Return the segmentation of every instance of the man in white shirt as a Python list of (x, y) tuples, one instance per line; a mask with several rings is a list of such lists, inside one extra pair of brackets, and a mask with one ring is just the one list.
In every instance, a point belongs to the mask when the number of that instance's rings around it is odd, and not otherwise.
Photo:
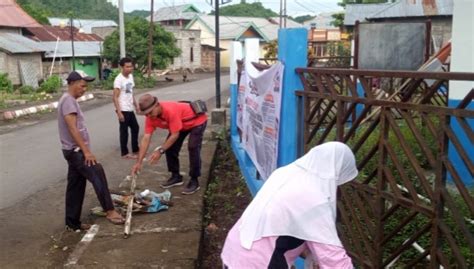
[[(121, 68), (121, 73), (114, 79), (114, 91), (113, 98), (120, 127), (120, 138), (121, 154), (123, 158), (136, 159), (139, 151), (138, 139), (139, 127), (134, 111), (136, 108), (138, 112), (138, 107), (133, 93), (133, 89), (135, 85), (132, 73), (134, 69), (132, 59), (125, 57), (120, 60), (119, 64)], [(128, 127), (131, 131), (131, 139), (132, 153), (129, 152), (128, 147)]]

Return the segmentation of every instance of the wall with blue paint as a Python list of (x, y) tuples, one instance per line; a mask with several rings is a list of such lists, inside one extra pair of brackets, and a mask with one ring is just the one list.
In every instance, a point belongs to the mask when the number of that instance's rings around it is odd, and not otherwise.
[(307, 67), (307, 30), (302, 28), (296, 28), (292, 29), (280, 29), (278, 37), (278, 58), (284, 65), (283, 88), (282, 92), (280, 125), (278, 151), (277, 168), (286, 165), (296, 160), (298, 152), (298, 138), (302, 137), (298, 132), (302, 130), (298, 128), (298, 110), (297, 97), (294, 93), (298, 90), (303, 90), (303, 86), (301, 81), (295, 71), (296, 67)]

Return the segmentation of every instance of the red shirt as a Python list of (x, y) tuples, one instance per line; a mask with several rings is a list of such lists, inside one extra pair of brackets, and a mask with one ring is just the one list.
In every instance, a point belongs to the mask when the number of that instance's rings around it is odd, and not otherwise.
[(207, 120), (207, 115), (204, 114), (197, 117), (196, 116), (189, 103), (173, 102), (168, 101), (164, 101), (159, 103), (162, 108), (162, 114), (157, 118), (153, 119), (147, 116), (145, 122), (145, 134), (152, 134), (156, 128), (169, 129), (170, 133), (174, 133), (178, 132), (182, 130), (185, 131), (189, 130), (206, 122)]

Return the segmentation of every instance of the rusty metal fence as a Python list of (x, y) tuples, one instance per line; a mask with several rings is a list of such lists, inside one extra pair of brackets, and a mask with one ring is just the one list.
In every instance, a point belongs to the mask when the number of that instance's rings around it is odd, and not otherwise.
[[(305, 89), (296, 93), (302, 110), (301, 126), (303, 135), (301, 144), (305, 151), (313, 146), (327, 141), (336, 140), (349, 144), (355, 153), (360, 174), (357, 179), (341, 188), (338, 206), (338, 228), (344, 245), (359, 268), (469, 268), (474, 268), (474, 192), (472, 188), (474, 181), (474, 133), (473, 129), (474, 111), (470, 106), (474, 97), (473, 88), (456, 107), (448, 107), (449, 82), (455, 80), (474, 81), (474, 73), (444, 73), (356, 70), (327, 68), (323, 69), (299, 68), (297, 70)], [(456, 162), (451, 158), (453, 153), (461, 160)]]

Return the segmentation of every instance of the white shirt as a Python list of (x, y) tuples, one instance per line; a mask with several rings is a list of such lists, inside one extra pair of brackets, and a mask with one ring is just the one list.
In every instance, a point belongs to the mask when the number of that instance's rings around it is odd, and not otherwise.
[(121, 111), (134, 111), (133, 96), (133, 89), (135, 85), (132, 73), (127, 76), (129, 77), (124, 77), (122, 73), (121, 73), (115, 78), (114, 83), (114, 89), (118, 89), (120, 90), (120, 94), (118, 99)]

